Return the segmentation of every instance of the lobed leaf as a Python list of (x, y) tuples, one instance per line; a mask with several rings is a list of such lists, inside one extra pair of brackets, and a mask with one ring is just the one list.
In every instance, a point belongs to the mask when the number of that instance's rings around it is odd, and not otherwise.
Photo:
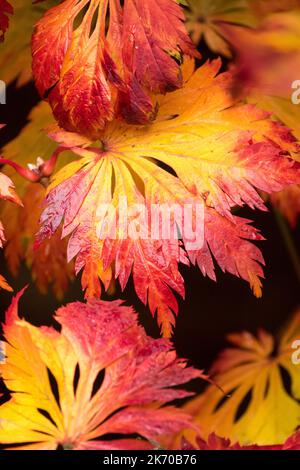
[(300, 417), (300, 381), (299, 366), (292, 361), (294, 341), (299, 339), (300, 325), (300, 314), (297, 311), (277, 340), (264, 330), (259, 330), (257, 336), (247, 332), (232, 334), (227, 337), (233, 346), (224, 350), (212, 367), (211, 373), (215, 381), (224, 391), (224, 396), (216, 388), (209, 386), (205, 392), (187, 405), (187, 409), (195, 416), (196, 422), (201, 423), (202, 435), (205, 440), (209, 434), (213, 433), (244, 445), (256, 444), (261, 446), (270, 445), (281, 445), (298, 429)]
[(116, 115), (122, 116), (129, 123), (144, 124), (152, 120), (157, 106), (152, 98), (152, 93), (163, 93), (182, 86), (181, 70), (175, 59), (181, 60), (182, 54), (197, 55), (194, 47), (186, 32), (183, 24), (184, 16), (175, 0), (126, 0), (123, 7), (119, 0), (66, 0), (57, 6), (49, 10), (37, 24), (32, 40), (33, 72), (36, 85), (42, 97), (48, 97), (55, 116), (61, 126), (67, 130), (77, 132), (96, 139), (107, 122), (112, 121)]
[[(298, 151), (299, 145), (286, 127), (271, 120), (269, 114), (258, 109), (253, 105), (241, 103), (231, 95), (232, 77), (227, 73), (218, 75), (220, 61), (206, 64), (193, 73), (193, 66), (189, 61), (182, 69), (186, 80), (183, 88), (160, 98), (157, 120), (150, 126), (136, 127), (113, 122), (103, 132), (100, 139), (94, 142), (52, 126), (49, 133), (64, 149), (67, 145), (82, 158), (64, 167), (55, 175), (49, 188), (38, 237), (40, 241), (52, 236), (62, 223), (62, 237), (70, 236), (68, 247), (68, 260), (77, 257), (76, 271), (83, 269), (84, 287), (92, 286), (89, 293), (99, 293), (96, 271), (90, 269), (91, 263), (101, 262), (109, 280), (111, 276), (108, 270), (112, 268), (123, 289), (132, 270), (137, 295), (144, 302), (148, 302), (153, 315), (157, 312), (158, 321), (165, 335), (170, 335), (177, 311), (177, 304), (174, 292), (184, 296), (183, 281), (178, 269), (178, 263), (197, 262), (203, 273), (215, 279), (213, 256), (223, 270), (239, 276), (249, 282), (256, 295), (260, 295), (263, 259), (259, 250), (248, 241), (262, 240), (261, 235), (246, 220), (233, 216), (231, 209), (246, 204), (252, 208), (266, 209), (258, 190), (270, 193), (281, 190), (300, 181), (299, 164), (290, 158), (292, 153)], [(122, 218), (123, 210), (119, 202), (125, 199), (129, 207), (139, 203), (147, 209), (158, 203), (168, 209), (175, 204), (182, 209), (189, 204), (194, 208), (200, 205), (204, 214), (204, 226), (196, 227), (201, 241), (197, 249), (189, 247), (182, 232), (182, 243), (173, 233), (178, 221), (170, 219), (171, 232), (167, 239), (153, 239), (148, 221), (135, 214), (127, 224), (124, 233), (114, 233), (113, 221), (103, 205), (113, 206), (117, 220)], [(133, 221), (141, 232), (133, 236), (128, 233)], [(200, 235), (205, 231), (205, 243)]]
[[(0, 407), (0, 442), (8, 447), (12, 444), (18, 444), (20, 449), (56, 449), (59, 445), (66, 449), (134, 449), (151, 447), (148, 441), (158, 441), (160, 436), (169, 435), (185, 427), (193, 426), (187, 414), (173, 407), (161, 407), (166, 403), (191, 394), (180, 388), (173, 388), (198, 377), (204, 377), (202, 372), (186, 366), (185, 362), (178, 359), (169, 342), (163, 339), (154, 340), (146, 335), (143, 328), (138, 325), (135, 313), (130, 307), (122, 306), (120, 301), (105, 302), (92, 300), (86, 304), (78, 302), (60, 308), (55, 315), (61, 327), (61, 333), (51, 328), (37, 328), (18, 317), (18, 302), (21, 292), (14, 300), (6, 316), (6, 322), (3, 327), (6, 341), (6, 362), (0, 366), (0, 373), (12, 394), (12, 398)], [(140, 435), (142, 440), (131, 439), (132, 433)], [(107, 440), (106, 435), (117, 435)], [(119, 434), (124, 435), (124, 439), (117, 438)]]

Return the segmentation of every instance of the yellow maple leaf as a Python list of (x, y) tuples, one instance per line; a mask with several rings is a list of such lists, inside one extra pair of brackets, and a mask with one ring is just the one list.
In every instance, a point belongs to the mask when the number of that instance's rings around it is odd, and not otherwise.
[[(178, 269), (178, 262), (197, 263), (203, 273), (215, 279), (213, 255), (223, 270), (239, 276), (249, 282), (256, 295), (260, 296), (263, 259), (258, 249), (247, 241), (263, 239), (247, 221), (232, 215), (231, 210), (234, 206), (247, 204), (265, 210), (263, 202), (254, 188), (269, 192), (278, 191), (299, 180), (298, 164), (287, 156), (299, 147), (295, 139), (284, 126), (269, 119), (269, 115), (252, 105), (246, 105), (231, 96), (231, 74), (218, 74), (222, 62), (216, 61), (206, 64), (194, 72), (190, 63), (185, 65), (184, 72), (186, 82), (183, 88), (160, 98), (157, 120), (150, 126), (128, 126), (116, 121), (108, 125), (98, 141), (78, 145), (78, 135), (53, 127), (50, 135), (64, 146), (68, 146), (82, 158), (67, 165), (55, 174), (49, 187), (39, 233), (39, 241), (52, 236), (62, 222), (62, 235), (71, 237), (68, 246), (68, 259), (76, 258), (76, 271), (85, 270), (90, 260), (103, 262), (105, 269), (113, 266), (115, 275), (124, 289), (132, 270), (136, 292), (144, 304), (148, 302), (153, 316), (155, 312), (165, 335), (170, 335), (178, 309), (174, 291), (184, 296), (183, 280)], [(176, 204), (183, 208), (185, 204), (200, 204), (204, 211), (205, 241), (198, 249), (184, 250), (182, 244), (170, 239), (154, 240), (150, 236), (115, 240), (100, 235), (106, 214), (101, 212), (102, 205), (109, 204), (118, 210), (121, 198), (127, 199), (128, 205), (139, 204), (149, 207), (154, 204)], [(84, 288), (90, 282), (95, 283), (93, 278), (85, 276)], [(96, 271), (87, 269), (97, 279)]]
[[(131, 307), (122, 306), (120, 301), (105, 302), (101, 301), (91, 301), (86, 304), (77, 302), (58, 309), (56, 319), (62, 328), (60, 333), (52, 328), (38, 328), (19, 318), (18, 313), (18, 301), (22, 291), (14, 300), (6, 316), (6, 321), (3, 327), (6, 342), (5, 353), (6, 358), (0, 366), (0, 374), (12, 395), (10, 399), (0, 406), (0, 443), (8, 447), (14, 443), (18, 449), (52, 450), (60, 447), (64, 449), (99, 450), (150, 449), (150, 442), (157, 442), (161, 436), (167, 436), (186, 427), (192, 426), (191, 417), (181, 410), (171, 406), (163, 407), (163, 405), (177, 398), (183, 398), (191, 394), (178, 386), (195, 378), (205, 377), (202, 372), (186, 366), (185, 361), (178, 359), (169, 342), (163, 339), (154, 340), (146, 335), (144, 329), (138, 325), (136, 314)], [(131, 434), (139, 434), (141, 439), (130, 438)], [(114, 439), (104, 439), (109, 433)], [(118, 439), (117, 434), (125, 435), (123, 439)]]
[(187, 409), (194, 415), (202, 430), (203, 435), (207, 438), (212, 433), (228, 438), (233, 442), (238, 442), (244, 445), (256, 444), (261, 445), (268, 445), (281, 444), (296, 430), (300, 423), (300, 367), (296, 357), (295, 345), (300, 343), (300, 312), (298, 311), (276, 339), (272, 335), (261, 329), (256, 336), (246, 332), (228, 335), (228, 339), (234, 346), (224, 350), (212, 367), (211, 374), (216, 383), (224, 390), (223, 394), (215, 386), (209, 386), (205, 392), (187, 405)]

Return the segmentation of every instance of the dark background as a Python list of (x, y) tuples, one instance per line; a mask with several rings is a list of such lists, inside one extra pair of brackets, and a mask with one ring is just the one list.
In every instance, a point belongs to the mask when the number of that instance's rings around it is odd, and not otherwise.
[[(263, 327), (272, 332), (276, 332), (299, 305), (299, 283), (271, 207), (268, 213), (243, 209), (238, 214), (254, 221), (256, 227), (260, 229), (267, 240), (259, 243), (266, 261), (264, 288), (262, 299), (255, 299), (247, 283), (229, 274), (224, 274), (217, 268), (218, 279), (217, 283), (203, 277), (198, 267), (182, 268), (186, 289), (186, 301), (179, 299), (180, 310), (174, 336), (175, 345), (179, 356), (189, 359), (192, 364), (207, 370), (216, 355), (225, 345), (225, 335), (231, 331), (242, 330), (256, 331), (258, 327)], [(51, 325), (54, 311), (61, 305), (51, 294), (45, 295), (40, 294), (33, 284), (29, 273), (24, 266), (17, 280), (12, 278), (11, 274), (7, 271), (2, 250), (0, 256), (0, 272), (5, 276), (16, 292), (25, 285), (30, 284), (20, 303), (20, 312), (28, 320), (37, 325)], [(31, 83), (20, 89), (16, 89), (14, 83), (9, 87), (7, 95), (7, 105), (0, 105), (0, 121), (8, 124), (1, 134), (1, 146), (18, 134), (26, 122), (29, 111), (39, 100), (33, 84)], [(150, 335), (159, 336), (159, 331), (147, 308), (138, 300), (131, 280), (124, 293), (116, 292), (115, 297), (120, 297), (133, 306), (140, 313), (140, 320)], [(62, 303), (83, 299), (79, 277), (70, 287)], [(3, 320), (5, 311), (11, 300), (12, 294), (0, 291), (0, 319)], [(300, 252), (300, 225), (291, 235)], [(200, 47), (204, 60), (212, 56), (202, 43)]]

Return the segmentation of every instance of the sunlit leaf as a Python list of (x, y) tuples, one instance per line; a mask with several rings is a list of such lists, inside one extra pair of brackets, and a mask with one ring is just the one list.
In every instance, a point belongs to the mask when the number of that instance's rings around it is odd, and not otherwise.
[(183, 54), (198, 55), (183, 25), (184, 15), (179, 5), (173, 0), (126, 0), (121, 4), (120, 0), (66, 0), (57, 6), (49, 10), (37, 24), (32, 41), (33, 65), (33, 73), (36, 85), (42, 97), (47, 97), (53, 109), (54, 114), (60, 125), (69, 131), (75, 131), (96, 139), (106, 123), (112, 120), (116, 115), (121, 116), (128, 122), (136, 124), (145, 124), (153, 119), (156, 109), (156, 102), (152, 100), (152, 94), (165, 93), (183, 85), (179, 63)]
[(297, 312), (277, 339), (265, 331), (261, 329), (256, 336), (246, 332), (229, 335), (228, 339), (233, 346), (223, 351), (212, 367), (211, 374), (218, 385), (224, 390), (224, 395), (214, 387), (209, 387), (205, 392), (190, 403), (187, 408), (201, 425), (204, 439), (211, 433), (230, 439), (233, 443), (238, 442), (242, 445), (272, 445), (283, 444), (293, 433), (300, 424), (300, 371), (299, 366), (293, 358), (296, 353), (294, 342), (300, 338), (300, 313)]
[[(173, 407), (162, 407), (165, 403), (191, 395), (177, 386), (198, 377), (204, 377), (202, 372), (186, 366), (185, 362), (178, 359), (169, 342), (163, 339), (154, 340), (146, 335), (143, 328), (138, 325), (136, 316), (131, 308), (122, 306), (120, 301), (109, 302), (93, 301), (86, 304), (77, 302), (61, 308), (56, 312), (56, 319), (62, 328), (61, 333), (51, 328), (38, 328), (18, 318), (18, 296), (13, 302), (6, 316), (6, 322), (3, 327), (6, 341), (6, 362), (0, 366), (0, 373), (12, 394), (12, 398), (0, 407), (0, 444), (19, 444), (22, 449), (55, 449), (60, 446), (65, 449), (135, 449), (152, 447), (148, 441), (157, 442), (161, 436), (167, 436), (184, 428), (192, 426), (190, 417), (182, 411)], [(106, 439), (107, 435), (115, 435), (115, 439)], [(132, 438), (133, 433), (139, 435), (141, 439)], [(119, 438), (120, 433), (125, 439)]]
[[(183, 280), (178, 270), (178, 262), (188, 263), (188, 258), (199, 266), (203, 273), (215, 279), (213, 256), (223, 270), (239, 276), (249, 282), (256, 295), (260, 295), (263, 259), (259, 249), (247, 241), (263, 239), (248, 221), (232, 215), (231, 208), (246, 204), (253, 208), (265, 209), (264, 203), (255, 188), (269, 193), (280, 190), (299, 181), (299, 165), (288, 156), (300, 147), (287, 128), (269, 118), (268, 113), (258, 110), (254, 105), (244, 105), (231, 96), (232, 79), (229, 73), (217, 75), (221, 64), (216, 61), (205, 65), (194, 73), (190, 63), (185, 65), (184, 72), (187, 80), (183, 88), (160, 98), (160, 104), (156, 121), (150, 126), (138, 127), (122, 125), (116, 121), (108, 126), (98, 141), (80, 144), (81, 137), (54, 127), (49, 131), (52, 137), (78, 154), (82, 158), (65, 167), (55, 175), (48, 189), (46, 208), (42, 214), (39, 241), (52, 236), (62, 223), (62, 236), (70, 236), (68, 247), (68, 260), (77, 257), (76, 266), (78, 271), (86, 266), (90, 259), (100, 259), (106, 268), (113, 267), (123, 289), (132, 270), (137, 294), (144, 303), (148, 302), (153, 315), (157, 311), (158, 322), (166, 336), (170, 334), (177, 308), (177, 303), (173, 291), (184, 295)], [(102, 211), (103, 204), (110, 204), (115, 208), (118, 217), (122, 217), (119, 201), (125, 197), (128, 205), (141, 204), (148, 208), (154, 204), (178, 205), (182, 208), (187, 204), (204, 206), (205, 242), (196, 248), (185, 247), (172, 238), (153, 240), (146, 224), (142, 224), (141, 237), (99, 236), (107, 213)], [(199, 236), (203, 227), (198, 226)], [(132, 220), (139, 220), (136, 214)]]

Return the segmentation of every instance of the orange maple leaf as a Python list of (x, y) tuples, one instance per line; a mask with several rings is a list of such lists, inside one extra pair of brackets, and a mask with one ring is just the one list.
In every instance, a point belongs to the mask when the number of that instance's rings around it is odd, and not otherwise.
[(111, 121), (118, 113), (127, 121), (136, 124), (144, 124), (154, 117), (156, 105), (151, 97), (152, 93), (163, 93), (182, 86), (181, 70), (174, 58), (180, 59), (183, 53), (197, 56), (196, 51), (183, 25), (184, 16), (175, 0), (126, 0), (121, 8), (120, 0), (66, 0), (59, 5), (48, 10), (36, 26), (32, 41), (33, 61), (33, 73), (36, 85), (42, 97), (47, 95), (55, 116), (61, 126), (70, 131), (74, 131), (96, 138), (107, 121)]
[[(161, 436), (167, 436), (193, 425), (189, 416), (181, 410), (171, 406), (163, 407), (165, 403), (188, 396), (191, 393), (177, 387), (195, 378), (205, 378), (202, 372), (186, 366), (184, 361), (178, 359), (168, 340), (148, 338), (142, 327), (138, 325), (136, 315), (130, 307), (122, 306), (120, 301), (105, 302), (93, 300), (86, 304), (77, 302), (58, 309), (56, 319), (62, 328), (60, 333), (52, 328), (37, 328), (18, 317), (18, 301), (22, 291), (14, 300), (7, 314), (3, 328), (6, 341), (6, 360), (0, 367), (0, 374), (12, 394), (12, 398), (0, 407), (0, 443), (7, 445), (18, 444), (21, 449), (55, 449), (60, 446), (66, 449), (97, 450), (151, 448), (149, 441), (157, 442)], [(124, 439), (104, 439), (108, 435), (124, 435)], [(125, 437), (133, 434), (140, 434), (141, 440)]]
[[(255, 106), (242, 104), (233, 98), (230, 92), (232, 82), (229, 73), (218, 75), (220, 61), (205, 64), (193, 74), (193, 66), (189, 61), (184, 67), (186, 82), (183, 88), (160, 98), (160, 105), (156, 121), (151, 126), (135, 127), (114, 122), (105, 129), (99, 141), (80, 144), (80, 136), (65, 132), (54, 126), (49, 134), (64, 146), (64, 141), (82, 158), (64, 167), (55, 175), (48, 189), (45, 209), (42, 215), (39, 240), (52, 236), (62, 223), (62, 236), (70, 235), (68, 246), (68, 260), (77, 257), (76, 268), (84, 270), (84, 287), (95, 282), (96, 273), (85, 265), (91, 261), (103, 264), (105, 270), (113, 267), (123, 289), (132, 270), (138, 296), (146, 303), (147, 297), (153, 316), (157, 310), (158, 321), (165, 335), (170, 335), (178, 307), (173, 291), (184, 295), (183, 280), (178, 269), (178, 263), (197, 262), (203, 272), (215, 280), (213, 256), (223, 269), (248, 281), (257, 296), (261, 293), (259, 277), (263, 277), (261, 252), (247, 240), (262, 240), (261, 235), (245, 220), (232, 215), (231, 207), (246, 205), (265, 210), (264, 203), (255, 188), (268, 192), (278, 191), (300, 180), (299, 164), (289, 158), (289, 153), (299, 148), (295, 139), (283, 125), (270, 119), (268, 113), (258, 110)], [(148, 231), (145, 237), (105, 237), (98, 235), (107, 214), (100, 211), (104, 204), (110, 204), (116, 209), (118, 217), (122, 218), (122, 210), (119, 206), (120, 198), (126, 198), (129, 206), (137, 203), (149, 207), (154, 204), (177, 205), (198, 204), (203, 208), (205, 225), (205, 244), (197, 249), (191, 249), (174, 239), (154, 239)]]

